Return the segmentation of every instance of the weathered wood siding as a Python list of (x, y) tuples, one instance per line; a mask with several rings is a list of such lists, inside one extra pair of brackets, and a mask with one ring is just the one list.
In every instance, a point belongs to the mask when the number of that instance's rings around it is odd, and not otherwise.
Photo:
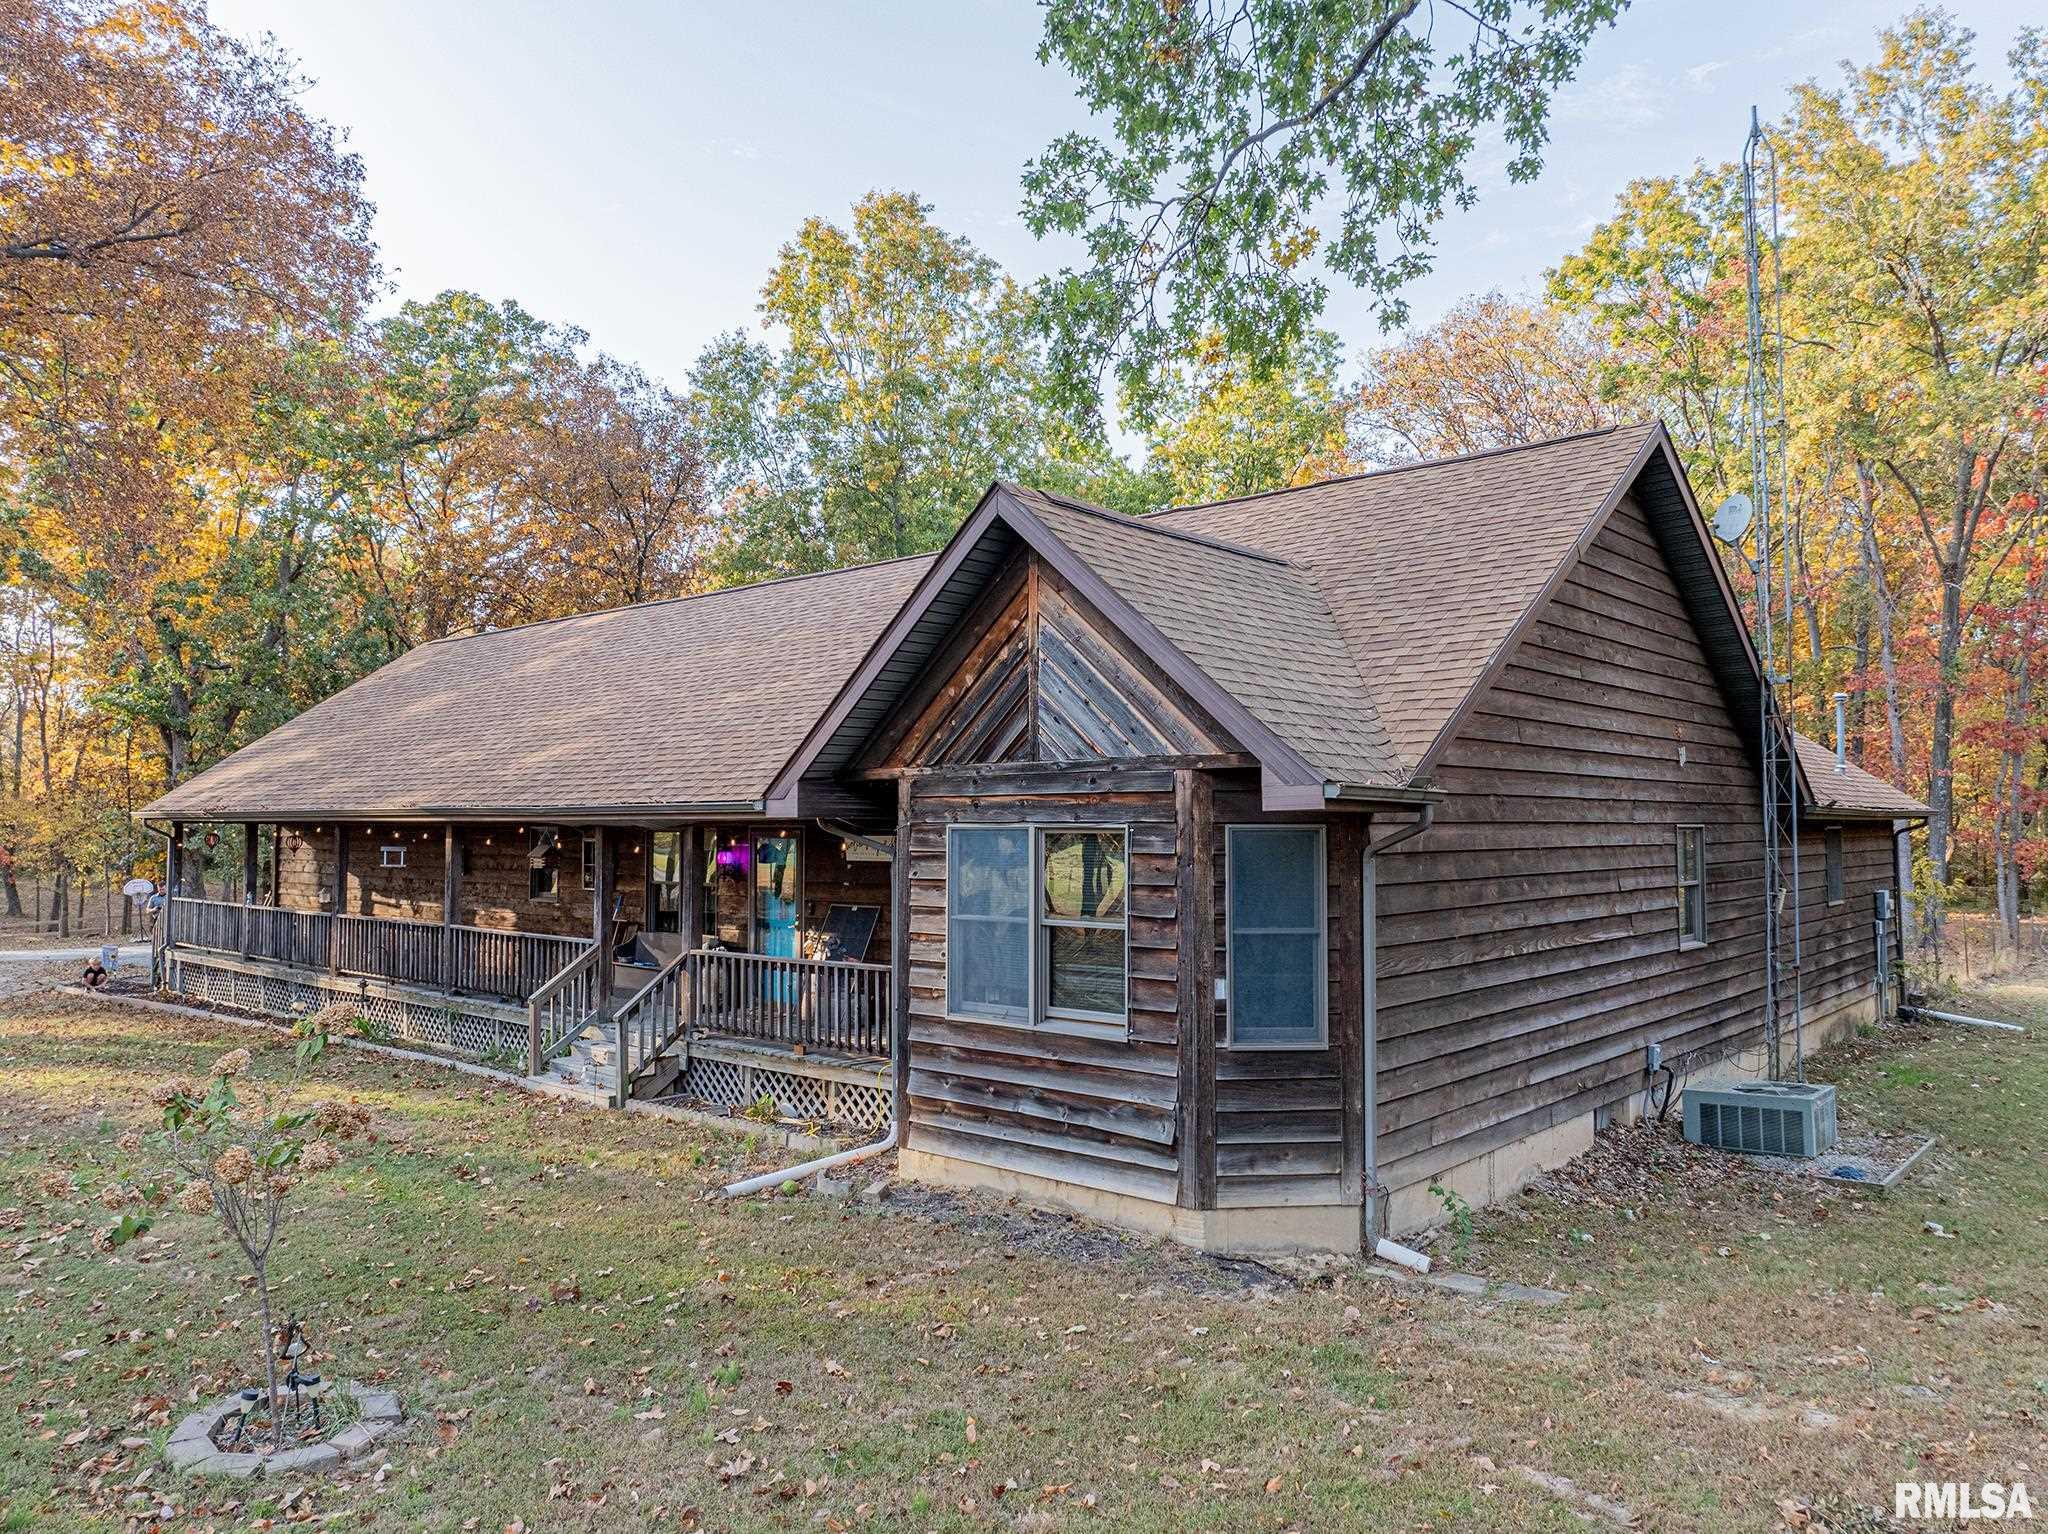
[(1228, 1045), (1229, 1002), (1211, 1000), (1208, 1008), (1215, 1037), (1215, 1166), (1217, 1207), (1358, 1203), (1362, 1199), (1362, 967), (1361, 886), (1365, 823), (1360, 816), (1269, 815), (1261, 810), (1255, 785), (1225, 785), (1216, 797), (1213, 843), (1216, 974), (1228, 978), (1227, 830), (1231, 825), (1318, 824), (1325, 832), (1328, 1048), (1234, 1050)]
[[(1874, 893), (1891, 889), (1895, 913), (1897, 909), (1895, 846), (1890, 823), (1832, 822), (1818, 815), (1800, 837), (1802, 970), (1800, 996), (1805, 1018), (1814, 1023), (1873, 994), (1879, 959), (1874, 922)], [(1826, 896), (1826, 833), (1831, 824), (1842, 832), (1843, 899), (1830, 905)], [(1890, 926), (1895, 960), (1899, 927), (1896, 913)]]
[[(556, 895), (549, 898), (529, 898), (526, 828), (513, 825), (459, 827), (456, 838), (463, 861), (459, 923), (508, 930), (584, 936), (592, 931), (591, 892), (583, 885), (581, 828), (563, 827)], [(350, 824), (345, 912), (352, 914), (440, 921), (443, 901), (443, 835), (441, 827), (364, 827)], [(308, 911), (328, 908), (336, 865), (332, 824), (315, 833), (308, 827), (285, 826), (281, 832), (279, 904)], [(612, 829), (617, 888), (629, 917), (644, 911), (646, 838), (637, 829)], [(403, 869), (379, 866), (379, 847), (393, 842), (406, 847), (407, 863)]]
[(915, 769), (1010, 762), (1083, 762), (1223, 754), (1236, 749), (1218, 725), (1162, 678), (1151, 663), (1119, 643), (1092, 608), (1053, 571), (1034, 558), (1018, 556), (992, 584), (930, 666), (923, 681), (880, 729), (860, 760), (865, 771), (880, 775)]
[[(908, 1011), (910, 1036), (908, 1144), (920, 1150), (1166, 1203), (1175, 1202), (1179, 1175), (1178, 845), (1173, 774), (1168, 770), (1011, 766), (925, 775), (913, 780), (902, 843), (909, 851)], [(947, 825), (1014, 822), (1128, 827), (1130, 1036), (1122, 1038), (947, 1018), (945, 1005)]]
[[(1381, 1175), (1394, 1187), (1621, 1098), (1643, 1082), (1643, 1045), (1659, 1039), (1669, 1058), (1720, 1047), (1762, 1026), (1761, 808), (1755, 772), (1708, 668), (1655, 535), (1635, 505), (1624, 502), (1482, 698), (1445, 754), (1435, 784), (1447, 793), (1432, 830), (1379, 859), (1377, 972)], [(1676, 902), (1676, 827), (1705, 826), (1709, 943), (1681, 949)]]

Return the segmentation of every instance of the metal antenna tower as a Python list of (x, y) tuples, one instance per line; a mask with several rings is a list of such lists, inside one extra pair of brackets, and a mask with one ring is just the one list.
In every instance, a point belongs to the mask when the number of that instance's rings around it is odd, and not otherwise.
[[(1777, 665), (1772, 583), (1774, 553), (1782, 554), (1784, 616), (1788, 637), (1793, 627), (1793, 532), (1788, 526), (1780, 551), (1773, 549), (1775, 494), (1785, 486), (1787, 434), (1777, 180), (1774, 152), (1755, 107), (1742, 158), (1743, 220), (1747, 277), (1747, 436), (1756, 527), (1756, 598), (1763, 677), (1759, 710), (1765, 914), (1765, 1027), (1771, 1079), (1786, 1078), (1784, 1024), (1791, 1022), (1793, 1080), (1804, 1081), (1797, 775), (1789, 723), (1780, 714), (1776, 690), (1790, 681)], [(1791, 905), (1791, 952), (1788, 976), (1783, 943), (1787, 897)]]

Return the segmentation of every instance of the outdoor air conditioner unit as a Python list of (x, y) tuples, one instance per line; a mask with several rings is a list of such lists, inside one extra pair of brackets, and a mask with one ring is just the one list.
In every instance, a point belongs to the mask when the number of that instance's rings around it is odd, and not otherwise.
[(1683, 1093), (1684, 1135), (1688, 1141), (1708, 1147), (1754, 1154), (1815, 1157), (1833, 1148), (1837, 1140), (1835, 1088), (1831, 1085), (1756, 1081), (1718, 1088), (1686, 1088)]

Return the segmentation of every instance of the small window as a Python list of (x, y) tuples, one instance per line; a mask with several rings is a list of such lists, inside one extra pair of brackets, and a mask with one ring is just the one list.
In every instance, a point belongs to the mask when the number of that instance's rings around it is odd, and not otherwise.
[(530, 900), (556, 899), (558, 891), (560, 850), (560, 834), (555, 828), (536, 828), (530, 835), (528, 860)]
[(403, 868), (407, 866), (406, 855), (407, 849), (402, 845), (387, 845), (380, 846), (380, 866), (384, 868)]
[(1327, 1044), (1325, 847), (1320, 827), (1232, 826), (1226, 829), (1226, 946), (1228, 1043), (1235, 1049), (1321, 1048)]
[(1040, 831), (1040, 942), (1044, 1016), (1055, 1019), (1122, 1025), (1126, 1020), (1126, 839), (1121, 831), (1079, 829)]
[(948, 936), (946, 958), (947, 1011), (953, 1016), (1023, 1024), (1030, 1020), (1032, 837), (1028, 827), (954, 827), (949, 828), (947, 874)]
[(581, 869), (582, 887), (587, 891), (595, 890), (597, 886), (597, 838), (595, 832), (585, 831), (581, 838)]
[(1704, 945), (1708, 941), (1705, 886), (1704, 827), (1696, 825), (1677, 827), (1677, 896), (1680, 948)]
[(1843, 903), (1845, 896), (1842, 831), (1837, 827), (1824, 830), (1825, 879), (1826, 899), (1830, 905)]

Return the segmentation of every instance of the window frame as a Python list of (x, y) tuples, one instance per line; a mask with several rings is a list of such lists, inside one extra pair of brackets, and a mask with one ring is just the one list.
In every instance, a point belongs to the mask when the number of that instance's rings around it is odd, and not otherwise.
[(403, 844), (380, 844), (380, 856), (379, 867), (385, 869), (403, 869), (407, 867), (407, 849)]
[[(1308, 1051), (1329, 1049), (1330, 936), (1329, 931), (1327, 826), (1318, 823), (1258, 822), (1224, 825), (1224, 885), (1222, 919), (1225, 952), (1224, 961), (1226, 1023), (1224, 1047), (1241, 1052)], [(1234, 844), (1241, 836), (1280, 833), (1298, 834), (1303, 831), (1314, 832), (1318, 875), (1315, 882), (1318, 971), (1321, 983), (1316, 986), (1317, 1036), (1316, 1040), (1240, 1041), (1238, 1037), (1234, 964), (1235, 932), (1232, 889), (1238, 860)], [(1262, 928), (1252, 932), (1297, 933), (1297, 928)]]
[[(948, 1020), (979, 1025), (1121, 1040), (1130, 1038), (1131, 980), (1130, 970), (1131, 916), (1130, 878), (1132, 837), (1128, 823), (993, 821), (948, 823), (946, 827), (946, 921), (945, 1014)], [(1120, 1017), (1071, 1009), (1050, 1012), (1045, 1001), (1050, 989), (1050, 942), (1046, 935), (1051, 928), (1100, 929), (1119, 924), (1090, 919), (1046, 918), (1044, 911), (1044, 853), (1046, 835), (1089, 832), (1112, 834), (1122, 838), (1125, 874), (1123, 933), (1123, 1011)], [(958, 861), (956, 838), (960, 833), (1021, 832), (1026, 838), (1031, 878), (1024, 921), (1026, 928), (1026, 1000), (1021, 1015), (999, 1015), (965, 1008), (955, 1002), (952, 930)]]
[[(559, 902), (561, 893), (561, 835), (558, 827), (536, 827), (529, 832), (527, 846), (527, 870), (529, 877), (528, 902)], [(547, 851), (551, 847), (556, 857), (552, 865), (544, 863), (536, 864), (533, 860), (534, 854)], [(535, 875), (543, 872), (548, 875), (548, 887), (542, 891), (534, 889)]]
[(1824, 879), (1824, 891), (1827, 905), (1831, 907), (1842, 905), (1846, 899), (1845, 863), (1842, 827), (1830, 826), (1823, 829)]
[[(1066, 1027), (1112, 1031), (1118, 1036), (1128, 1035), (1130, 1002), (1130, 835), (1127, 825), (1079, 824), (1032, 825), (1032, 940), (1034, 980), (1031, 1014), (1035, 1026)], [(1047, 834), (1105, 834), (1119, 837), (1125, 865), (1122, 918), (1118, 922), (1084, 918), (1050, 917), (1045, 912), (1044, 878)], [(1104, 930), (1120, 926), (1123, 938), (1122, 979), (1123, 1006), (1120, 1015), (1070, 1008), (1055, 1010), (1051, 1007), (1051, 930)]]
[[(1679, 950), (1683, 952), (1708, 947), (1711, 941), (1707, 891), (1707, 847), (1704, 823), (1681, 823), (1675, 826), (1674, 847), (1674, 871), (1677, 891), (1676, 916)], [(1696, 839), (1696, 878), (1690, 881), (1685, 878), (1685, 845), (1688, 834)], [(1688, 925), (1686, 891), (1694, 886), (1698, 891), (1698, 920), (1696, 926)]]

